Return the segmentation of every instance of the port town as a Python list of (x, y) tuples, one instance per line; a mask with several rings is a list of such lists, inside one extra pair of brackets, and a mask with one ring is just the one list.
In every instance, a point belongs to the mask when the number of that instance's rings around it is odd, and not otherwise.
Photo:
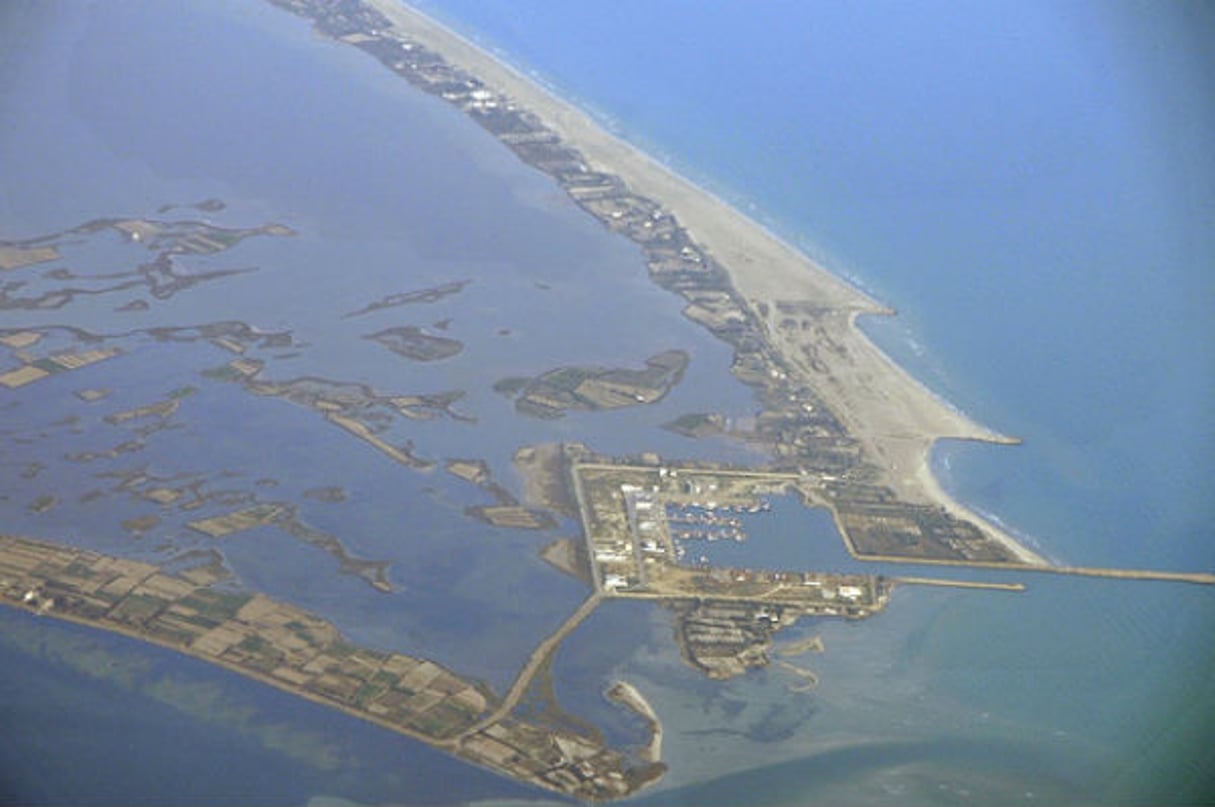
[[(856, 316), (890, 312), (797, 255), (736, 213), (581, 122), (576, 113), (442, 27), (395, 2), (270, 0), (311, 22), (327, 39), (359, 49), (410, 84), (460, 110), (526, 164), (541, 172), (594, 221), (638, 247), (651, 281), (680, 299), (684, 316), (730, 348), (730, 372), (753, 392), (759, 412), (740, 419), (716, 411), (688, 412), (665, 424), (664, 429), (694, 440), (733, 440), (765, 458), (751, 466), (659, 455), (611, 456), (575, 441), (520, 447), (514, 459), (526, 490), (519, 498), (492, 478), (488, 462), (465, 453), (439, 464), (384, 433), (392, 420), (468, 422), (457, 406), (465, 391), (400, 395), (329, 377), (275, 378), (273, 361), (302, 347), (288, 332), (266, 332), (241, 322), (131, 330), (116, 337), (34, 325), (0, 331), (11, 358), (0, 370), (0, 392), (14, 395), (45, 387), (87, 368), (108, 368), (152, 341), (219, 348), (226, 363), (201, 369), (195, 380), (298, 409), (403, 474), (443, 471), (493, 499), (464, 509), (464, 515), (499, 529), (548, 530), (564, 516), (579, 532), (542, 550), (547, 563), (585, 584), (584, 600), (532, 649), (507, 687), (495, 687), (430, 658), (363, 646), (308, 609), (234, 585), (213, 557), (175, 569), (0, 530), (0, 604), (74, 622), (164, 646), (411, 737), (519, 782), (587, 802), (626, 798), (663, 777), (661, 712), (627, 681), (615, 681), (603, 697), (643, 720), (649, 739), (637, 747), (615, 747), (598, 731), (565, 712), (545, 684), (557, 649), (606, 601), (635, 600), (666, 608), (683, 662), (708, 678), (725, 681), (774, 664), (774, 636), (803, 619), (868, 620), (897, 607), (900, 586), (953, 586), (1016, 594), (1041, 573), (1214, 584), (1211, 573), (1058, 567), (945, 495), (927, 468), (928, 450), (943, 436), (1014, 445), (950, 409), (886, 359), (855, 327)], [(357, 558), (337, 537), (303, 522), (297, 502), (250, 492), (199, 495), (200, 482), (165, 479), (137, 468), (117, 477), (114, 489), (157, 507), (161, 517), (186, 515), (185, 530), (218, 544), (231, 536), (275, 529), (323, 551), (382, 596), (392, 595), (385, 562)], [(57, 235), (0, 245), (0, 271), (15, 272), (57, 259), (57, 246), (102, 231), (165, 253), (129, 276), (114, 277), (114, 288), (143, 288), (157, 302), (236, 272), (188, 272), (176, 257), (202, 261), (251, 236), (293, 236), (282, 224), (237, 231), (196, 222), (174, 224), (150, 218), (101, 220)], [(546, 420), (659, 403), (678, 385), (693, 358), (675, 348), (598, 364), (567, 364), (494, 384), (521, 416)], [(827, 512), (852, 560), (930, 568), (942, 576), (713, 564), (703, 549), (719, 542), (749, 544), (745, 518), (763, 513), (779, 495)], [(361, 337), (416, 365), (440, 364), (465, 350), (439, 323), (379, 328)], [(155, 432), (172, 437), (170, 420), (197, 389), (183, 386), (165, 398), (108, 416), (108, 425), (140, 429), (134, 439), (71, 461), (133, 453)], [(461, 294), (467, 281), (452, 280), (382, 298), (342, 319)], [(16, 285), (0, 289), (0, 301), (27, 311), (54, 310), (85, 294), (71, 286), (24, 298)], [(122, 385), (117, 377), (75, 394), (86, 405), (104, 400)], [(815, 674), (779, 659), (774, 665), (797, 675), (796, 692), (813, 690)], [(303, 495), (315, 501), (343, 501), (346, 490), (319, 486)], [(152, 516), (123, 523), (136, 540), (158, 523)], [(945, 575), (963, 569), (992, 571), (995, 582)], [(27, 507), (33, 513), (53, 512), (56, 498), (42, 495)], [(203, 505), (223, 505), (223, 513), (194, 514)], [(821, 652), (823, 643), (813, 636), (800, 644)]]
[[(577, 444), (522, 449), (525, 470), (555, 511), (575, 511), (582, 524), (582, 541), (562, 540), (545, 550), (546, 559), (591, 588), (583, 604), (535, 648), (504, 695), (427, 659), (354, 645), (326, 620), (288, 603), (226, 586), (220, 569), (205, 561), (171, 574), (150, 564), (11, 535), (0, 535), (0, 603), (46, 616), (94, 626), (174, 649), (420, 740), (519, 781), (593, 802), (623, 797), (659, 779), (666, 768), (660, 757), (662, 729), (659, 717), (640, 693), (622, 681), (605, 695), (649, 720), (651, 739), (641, 750), (613, 749), (596, 733), (563, 716), (558, 703), (534, 690), (561, 642), (607, 598), (659, 601), (674, 612), (675, 636), (685, 661), (712, 679), (727, 679), (770, 664), (773, 633), (807, 616), (860, 620), (882, 612), (897, 585), (943, 585), (1017, 592), (1025, 584), (839, 573), (805, 569), (720, 568), (688, 560), (689, 549), (700, 542), (748, 540), (736, 515), (765, 511), (768, 496), (793, 491), (811, 501), (823, 494), (824, 481), (804, 474), (666, 462), (655, 454), (613, 462)], [(257, 507), (193, 524), (194, 529), (221, 534), (278, 516), (273, 508)], [(1213, 584), (1212, 575), (1051, 568), (1067, 573)], [(550, 716), (537, 724), (514, 715), (521, 703), (540, 697)], [(795, 692), (814, 688), (814, 672), (779, 662), (805, 679)], [(480, 478), (478, 463), (461, 462), (454, 470)]]

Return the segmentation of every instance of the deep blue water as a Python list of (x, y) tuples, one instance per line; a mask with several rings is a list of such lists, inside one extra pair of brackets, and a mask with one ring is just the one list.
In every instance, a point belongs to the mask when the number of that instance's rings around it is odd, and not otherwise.
[[(979, 421), (1027, 441), (1016, 449), (943, 443), (937, 470), (950, 490), (1028, 536), (1047, 555), (1076, 563), (1212, 569), (1212, 427), (1215, 171), (1210, 13), (1199, 6), (1110, 7), (1085, 4), (907, 8), (898, 4), (486, 3), (450, 0), (425, 6), (486, 41), (600, 115), (617, 130), (731, 201), (901, 312), (865, 326), (894, 357)], [(399, 393), (468, 388), (460, 407), (480, 422), (407, 424), (425, 456), (486, 456), (501, 480), (514, 484), (508, 457), (520, 444), (572, 436), (605, 450), (746, 457), (720, 441), (694, 442), (654, 428), (684, 411), (749, 411), (751, 394), (727, 377), (728, 351), (678, 316), (679, 300), (649, 286), (635, 250), (562, 201), (560, 193), (453, 111), (407, 88), (354, 50), (319, 40), (288, 14), (234, 1), (203, 7), (12, 4), (0, 12), (0, 107), (9, 123), (0, 139), (0, 237), (24, 237), (115, 214), (148, 215), (161, 204), (219, 196), (230, 204), (218, 223), (288, 222), (298, 238), (242, 244), (231, 261), (264, 268), (130, 316), (113, 313), (114, 299), (86, 300), (61, 313), (5, 312), (5, 324), (81, 321), (103, 330), (245, 317), (266, 328), (295, 327), (308, 348), (275, 371), (399, 381)], [(668, 791), (653, 798), (726, 803), (954, 799), (1146, 801), (1193, 799), (1212, 778), (1212, 593), (1195, 588), (1031, 577), (1027, 595), (900, 589), (888, 613), (863, 623), (817, 622), (789, 630), (823, 633), (828, 652), (804, 661), (823, 679), (813, 696), (792, 697), (778, 668), (719, 685), (679, 663), (664, 610), (631, 605), (596, 614), (556, 657), (553, 685), (577, 713), (604, 721), (612, 738), (636, 737), (637, 725), (598, 697), (604, 683), (621, 674), (638, 684), (665, 719), (671, 787), (727, 776), (707, 790)], [(533, 552), (548, 537), (481, 528), (457, 517), (469, 494), (448, 480), (404, 473), (334, 434), (316, 438), (311, 414), (272, 401), (224, 441), (213, 437), (248, 409), (236, 389), (208, 387), (181, 410), (186, 429), (136, 457), (163, 473), (189, 469), (178, 440), (219, 466), (282, 478), (284, 498), (315, 484), (345, 484), (353, 495), (346, 505), (308, 505), (308, 517), (366, 557), (391, 557), (400, 592), (387, 601), (351, 578), (335, 578), (332, 558), (274, 535), (232, 541), (224, 550), (242, 581), (320, 610), (361, 641), (425, 652), (501, 686), (530, 646), (582, 597), (580, 586), (546, 571)], [(51, 794), (23, 778), (21, 798), (68, 803), (103, 778), (115, 802), (173, 789), (130, 761), (97, 766), (90, 737), (113, 735), (115, 693), (51, 660), (34, 658), (4, 704), (28, 702), (31, 719), (45, 721), (44, 757), (10, 747), (7, 765), (71, 769), (73, 789)], [(522, 418), (488, 388), (495, 379), (569, 363), (634, 361), (676, 345), (694, 354), (687, 380), (660, 406), (544, 422)], [(422, 791), (468, 772), (415, 744), (382, 745), (375, 735), (347, 758), (372, 784), (304, 776), (261, 739), (243, 739), (248, 771), (265, 770), (263, 800), (289, 803), (319, 791), (372, 800), (409, 799), (393, 771), (400, 764), (431, 770)], [(362, 324), (309, 315), (318, 294), (344, 312), (386, 293), (474, 277), (465, 294), (404, 315), (426, 324), (447, 316), (467, 351), (450, 362), (409, 366), (360, 338)], [(114, 524), (136, 512), (130, 502), (64, 506), (37, 518), (16, 498), (4, 505), (4, 526), (147, 557), (156, 545), (131, 545)], [(196, 753), (157, 741), (157, 769), (204, 787), (232, 737), (133, 693), (120, 702), (158, 737), (176, 725), (209, 751)], [(119, 364), (129, 384), (89, 417), (145, 402), (192, 378), (181, 368), (201, 350), (144, 346)], [(107, 382), (104, 364), (12, 395), (26, 431), (47, 430), (78, 388)], [(97, 439), (51, 431), (43, 443), (7, 448), (0, 469), (13, 490), (26, 457)], [(94, 484), (88, 470), (55, 465), (37, 482), (77, 494)], [(611, 332), (567, 328), (603, 299), (617, 300)], [(79, 256), (95, 270), (126, 260), (102, 244)], [(271, 708), (306, 724), (315, 708), (281, 697)], [(56, 723), (67, 690), (88, 720)], [(485, 600), (507, 605), (495, 618), (476, 618)], [(483, 793), (518, 793), (494, 779)], [(452, 233), (460, 216), (481, 226)]]

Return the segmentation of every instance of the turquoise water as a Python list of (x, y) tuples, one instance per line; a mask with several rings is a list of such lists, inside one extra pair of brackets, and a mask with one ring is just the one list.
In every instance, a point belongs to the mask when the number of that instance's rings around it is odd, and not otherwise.
[[(943, 443), (935, 465), (949, 489), (1018, 530), (1049, 556), (1076, 563), (1212, 569), (1212, 299), (1214, 136), (1205, 12), (1035, 4), (909, 11), (894, 3), (725, 5), (612, 3), (486, 5), (453, 0), (427, 7), (500, 48), (643, 144), (901, 311), (898, 319), (866, 322), (875, 339), (936, 390), (985, 424), (1027, 440), (1016, 449)], [(108, 215), (149, 215), (162, 204), (220, 196), (230, 205), (215, 222), (242, 226), (282, 220), (300, 236), (247, 242), (224, 258), (262, 270), (198, 288), (137, 315), (112, 311), (123, 299), (86, 300), (60, 312), (4, 312), (5, 326), (72, 322), (110, 333), (154, 325), (246, 318), (265, 328), (295, 328), (301, 356), (274, 362), (274, 377), (328, 373), (410, 392), (468, 389), (458, 408), (479, 420), (394, 426), (427, 457), (484, 456), (507, 486), (518, 484), (508, 460), (519, 444), (572, 437), (611, 453), (653, 448), (671, 456), (754, 457), (721, 441), (695, 442), (656, 428), (684, 411), (751, 412), (751, 393), (728, 377), (729, 351), (677, 316), (681, 301), (649, 285), (635, 250), (563, 201), (560, 192), (448, 107), (414, 92), (359, 53), (315, 38), (305, 24), (264, 5), (230, 2), (182, 7), (9, 4), (1, 14), (0, 238), (32, 236)], [(822, 634), (827, 652), (792, 660), (819, 673), (818, 690), (796, 695), (779, 665), (732, 682), (708, 682), (680, 661), (664, 609), (615, 603), (581, 627), (554, 661), (554, 688), (575, 713), (603, 722), (610, 737), (635, 742), (640, 727), (598, 695), (615, 676), (633, 680), (663, 716), (670, 773), (655, 803), (1154, 801), (1196, 800), (1213, 777), (1212, 592), (1200, 588), (1024, 576), (1026, 595), (900, 588), (885, 614), (861, 623), (806, 621), (778, 638)], [(27, 459), (113, 444), (101, 415), (156, 398), (223, 358), (209, 346), (151, 345), (132, 337), (131, 354), (114, 362), (127, 384), (87, 416), (83, 436), (51, 425), (79, 407), (71, 391), (111, 382), (104, 364), (8, 394), (5, 427), (47, 436), (3, 448), (3, 527), (141, 557), (166, 558), (169, 532), (131, 543), (116, 522), (143, 512), (130, 500), (76, 503), (98, 470), (147, 462), (159, 473), (239, 466), (249, 479), (277, 477), (283, 499), (315, 485), (342, 484), (352, 492), (346, 504), (306, 504), (309, 522), (337, 531), (356, 555), (393, 560), (391, 598), (335, 572), (333, 558), (273, 534), (231, 541), (223, 549), (241, 581), (317, 609), (363, 642), (426, 653), (502, 688), (531, 646), (573, 608), (584, 590), (537, 561), (534, 550), (554, 536), (484, 528), (458, 515), (477, 495), (442, 475), (404, 472), (335, 433), (316, 437), (315, 415), (276, 401), (251, 405), (236, 388), (208, 385), (182, 407), (180, 432), (155, 436), (142, 454), (88, 468), (53, 462), (32, 486), (19, 477)], [(501, 779), (463, 792), (442, 783), (474, 774), (414, 744), (355, 743), (330, 776), (303, 777), (263, 733), (240, 745), (267, 801), (298, 804), (308, 793), (405, 802), (522, 795)], [(694, 356), (686, 381), (658, 406), (542, 422), (521, 417), (489, 388), (496, 379), (572, 363), (629, 363), (674, 346)], [(91, 738), (112, 733), (113, 719), (56, 724), (65, 688), (99, 714), (115, 694), (26, 649), (10, 653), (37, 668), (3, 703), (27, 702), (46, 732), (36, 764), (74, 771), (75, 790), (52, 794), (22, 780), (16, 796), (63, 803), (103, 778), (115, 802), (168, 791), (149, 766), (94, 764)], [(361, 338), (365, 323), (311, 315), (319, 294), (341, 313), (389, 293), (470, 277), (462, 295), (386, 316), (425, 326), (445, 318), (467, 350), (449, 362), (410, 365)], [(229, 738), (145, 695), (131, 694), (123, 709), (198, 735), (204, 755), (158, 743), (157, 767), (203, 787)], [(24, 510), (40, 485), (72, 494), (44, 517)], [(128, 260), (104, 243), (72, 257), (95, 270)], [(268, 709), (306, 724), (315, 708), (281, 697)], [(289, 729), (324, 745), (348, 728)], [(401, 765), (427, 770), (420, 785), (392, 777)], [(9, 748), (4, 766), (34, 765), (29, 751)], [(177, 535), (181, 549), (206, 542)], [(506, 606), (490, 619), (481, 604)]]

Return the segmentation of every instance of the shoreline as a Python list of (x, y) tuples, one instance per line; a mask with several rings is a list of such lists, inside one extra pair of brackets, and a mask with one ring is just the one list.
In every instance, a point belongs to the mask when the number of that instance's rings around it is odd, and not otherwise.
[(599, 603), (598, 595), (592, 595), (572, 617), (540, 645), (510, 691), (500, 699), (482, 681), (465, 678), (430, 659), (351, 643), (334, 624), (314, 613), (258, 593), (228, 591), (213, 580), (197, 580), (164, 572), (155, 566), (60, 544), (0, 533), (0, 606), (137, 640), (215, 666), (418, 741), (508, 779), (565, 796), (592, 801), (621, 798), (650, 783), (667, 769), (655, 760), (637, 768), (628, 752), (610, 747), (599, 739), (509, 716), (539, 665), (550, 656), (553, 647)]
[[(565, 143), (579, 150), (590, 168), (617, 177), (635, 194), (652, 200), (670, 212), (726, 274), (732, 287), (760, 323), (769, 344), (814, 390), (880, 466), (880, 480), (909, 502), (939, 506), (958, 519), (970, 522), (1024, 565), (1047, 566), (1051, 564), (1002, 528), (949, 495), (931, 470), (931, 450), (938, 439), (961, 439), (1012, 445), (1020, 441), (988, 429), (953, 407), (878, 348), (855, 322), (863, 314), (893, 316), (896, 312), (818, 263), (760, 223), (650, 155), (606, 130), (599, 121), (543, 84), (441, 22), (399, 0), (366, 0), (367, 5), (382, 14), (400, 34), (433, 50), (538, 118)], [(815, 354), (813, 363), (805, 361), (807, 341), (782, 332), (775, 311), (782, 305), (813, 306), (819, 334), (834, 349)]]
[[(738, 219), (745, 228), (759, 233), (793, 260), (802, 263), (825, 285), (836, 288), (841, 297), (854, 299), (858, 314), (895, 315), (896, 310), (881, 303), (849, 281), (820, 265), (787, 240), (729, 203), (726, 199), (692, 180), (640, 148), (612, 133), (590, 114), (534, 77), (442, 22), (402, 0), (364, 0), (365, 4), (381, 13), (410, 38), (439, 52), (452, 63), (463, 68), (540, 117), (542, 121), (585, 155), (589, 162), (623, 179), (633, 191), (662, 203), (696, 234), (698, 242), (706, 245), (714, 256), (721, 257), (710, 234), (694, 226), (687, 210), (666, 195), (653, 190), (667, 186), (683, 193), (703, 197), (697, 201), (720, 209), (712, 211)], [(610, 161), (609, 156), (625, 156), (624, 164)], [(662, 176), (645, 176), (646, 171)]]
[(649, 702), (634, 685), (623, 679), (616, 679), (604, 693), (608, 699), (618, 703), (635, 712), (649, 723), (651, 734), (649, 742), (645, 744), (647, 761), (657, 764), (662, 758), (663, 726), (657, 713)]

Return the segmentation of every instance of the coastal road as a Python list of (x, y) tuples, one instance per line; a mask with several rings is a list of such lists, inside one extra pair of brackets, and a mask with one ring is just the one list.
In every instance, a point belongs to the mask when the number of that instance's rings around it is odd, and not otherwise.
[(522, 669), (502, 702), (492, 713), (451, 740), (451, 744), (455, 744), (498, 722), (508, 716), (518, 704), (534, 677), (562, 641), (591, 614), (604, 598), (601, 592), (596, 591), (590, 595), (568, 619), (555, 631), (537, 646)]

